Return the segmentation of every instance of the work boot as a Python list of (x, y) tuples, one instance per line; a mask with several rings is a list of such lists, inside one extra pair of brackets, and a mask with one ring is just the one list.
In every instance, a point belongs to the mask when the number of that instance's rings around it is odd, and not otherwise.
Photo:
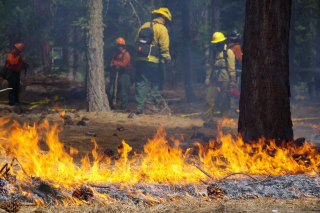
[(138, 109), (136, 112), (136, 115), (142, 115), (143, 114), (143, 110)]

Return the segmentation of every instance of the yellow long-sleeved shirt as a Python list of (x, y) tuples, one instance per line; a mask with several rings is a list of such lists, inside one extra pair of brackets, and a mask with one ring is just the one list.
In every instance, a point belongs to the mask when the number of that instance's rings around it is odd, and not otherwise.
[[(154, 41), (160, 46), (160, 52), (163, 58), (167, 58), (170, 57), (169, 48), (170, 41), (168, 32), (167, 28), (163, 25), (159, 19), (154, 19), (153, 22), (154, 37)], [(150, 55), (150, 53), (148, 57), (143, 56), (138, 53), (137, 54), (134, 60), (139, 60), (152, 62), (155, 63), (159, 63), (159, 58), (154, 56)], [(146, 22), (139, 30), (136, 36), (135, 42), (139, 41), (138, 40), (140, 31), (145, 28), (150, 28), (151, 24), (151, 22)]]
[[(208, 80), (211, 76), (211, 73), (217, 80), (218, 81), (234, 81), (236, 80), (235, 59), (235, 55), (231, 49), (227, 49), (227, 47), (225, 44), (225, 50), (227, 50), (227, 64), (226, 66), (226, 61), (223, 55), (224, 54), (223, 52), (225, 51), (217, 51), (215, 56), (214, 57), (212, 53), (210, 56), (209, 63), (209, 68), (206, 73), (207, 73), (206, 79), (207, 78)], [(227, 67), (228, 65), (228, 70), (226, 69)]]

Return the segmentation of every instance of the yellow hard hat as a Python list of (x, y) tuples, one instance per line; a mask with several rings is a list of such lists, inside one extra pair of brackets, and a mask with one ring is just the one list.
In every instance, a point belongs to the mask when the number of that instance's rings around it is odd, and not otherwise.
[(215, 32), (212, 37), (212, 39), (211, 43), (218, 43), (226, 40), (226, 38), (223, 33), (219, 32)]
[(151, 14), (160, 14), (162, 15), (170, 21), (172, 21), (172, 16), (168, 8), (160, 8), (151, 12), (153, 13)]

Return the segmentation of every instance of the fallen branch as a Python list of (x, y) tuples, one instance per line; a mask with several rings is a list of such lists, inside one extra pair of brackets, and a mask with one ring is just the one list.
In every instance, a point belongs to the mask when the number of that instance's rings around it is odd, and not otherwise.
[(201, 178), (200, 181), (204, 183), (206, 185), (210, 184), (209, 183), (205, 181), (204, 182)]
[(1, 174), (4, 169), (7, 168), (8, 164), (7, 162), (6, 164), (3, 164), (5, 165), (1, 168), (0, 173)]
[(164, 105), (164, 109), (161, 109), (163, 110), (159, 113), (161, 114), (166, 110), (168, 110), (169, 114), (170, 117), (171, 115), (171, 110), (168, 105), (165, 99), (160, 95), (160, 97), (162, 100)]
[(250, 175), (246, 173), (240, 172), (236, 173), (232, 173), (223, 178), (219, 180), (220, 182), (231, 176), (240, 174), (245, 175), (255, 180), (255, 181), (259, 181), (259, 180)]
[(246, 185), (246, 186), (255, 184), (260, 183), (265, 181), (270, 177), (272, 173), (268, 173), (270, 174), (264, 178), (264, 179), (256, 181)]
[(214, 179), (214, 177), (208, 173), (198, 165), (196, 164), (194, 165), (202, 172), (209, 177), (213, 179)]
[[(5, 174), (7, 177), (8, 173), (12, 167), (15, 159), (14, 157), (11, 161), (10, 165), (7, 163), (5, 164), (1, 170), (0, 174), (1, 172), (0, 178), (1, 176), (2, 178)], [(4, 169), (5, 169), (5, 172), (3, 173), (1, 173)]]
[(14, 159), (16, 160), (24, 174), (30, 178), (32, 181), (32, 178), (27, 174), (22, 165), (16, 157)]
[(19, 206), (37, 206), (37, 204), (35, 203), (31, 203), (23, 202), (19, 204), (21, 205)]
[(112, 188), (110, 186), (104, 185), (98, 185), (92, 184), (88, 184), (89, 186), (97, 188)]

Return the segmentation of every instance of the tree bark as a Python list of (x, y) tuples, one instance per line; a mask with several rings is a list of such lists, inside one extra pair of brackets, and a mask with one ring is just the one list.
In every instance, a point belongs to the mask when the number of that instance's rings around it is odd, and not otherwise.
[(238, 131), (242, 134), (244, 141), (256, 141), (262, 137), (269, 139), (274, 139), (287, 142), (293, 140), (293, 134), (290, 107), (289, 59), (288, 51), (291, 10), (292, 0), (284, 0), (280, 1), (274, 0), (247, 0), (246, 5), (246, 16), (244, 33), (242, 81), (240, 103), (240, 113)]
[(215, 32), (219, 32), (220, 17), (220, 13), (219, 6), (220, 0), (211, 0), (212, 16), (212, 29), (213, 33)]
[(104, 66), (103, 51), (103, 36), (102, 13), (103, 4), (102, 6), (102, 0), (88, 0), (87, 7), (88, 28), (87, 37), (87, 74), (86, 78), (87, 96), (87, 109), (90, 113), (94, 111), (101, 112), (110, 111), (108, 99), (105, 90)]
[(182, 28), (183, 34), (182, 32), (184, 48), (182, 54), (183, 58), (182, 59), (182, 66), (184, 74), (184, 82), (186, 97), (188, 102), (192, 102), (195, 101), (196, 97), (194, 92), (193, 77), (193, 59), (191, 51), (192, 46), (191, 29), (191, 23), (190, 21), (191, 17), (191, 13), (189, 9), (189, 0), (184, 0), (182, 4)]
[(74, 81), (75, 80), (74, 75), (74, 71), (75, 55), (75, 51), (73, 47), (69, 47), (75, 45), (74, 44), (75, 38), (75, 28), (73, 27), (69, 27), (68, 36), (67, 35), (68, 41), (69, 48), (68, 46), (67, 50), (68, 58), (68, 78), (70, 81)]

